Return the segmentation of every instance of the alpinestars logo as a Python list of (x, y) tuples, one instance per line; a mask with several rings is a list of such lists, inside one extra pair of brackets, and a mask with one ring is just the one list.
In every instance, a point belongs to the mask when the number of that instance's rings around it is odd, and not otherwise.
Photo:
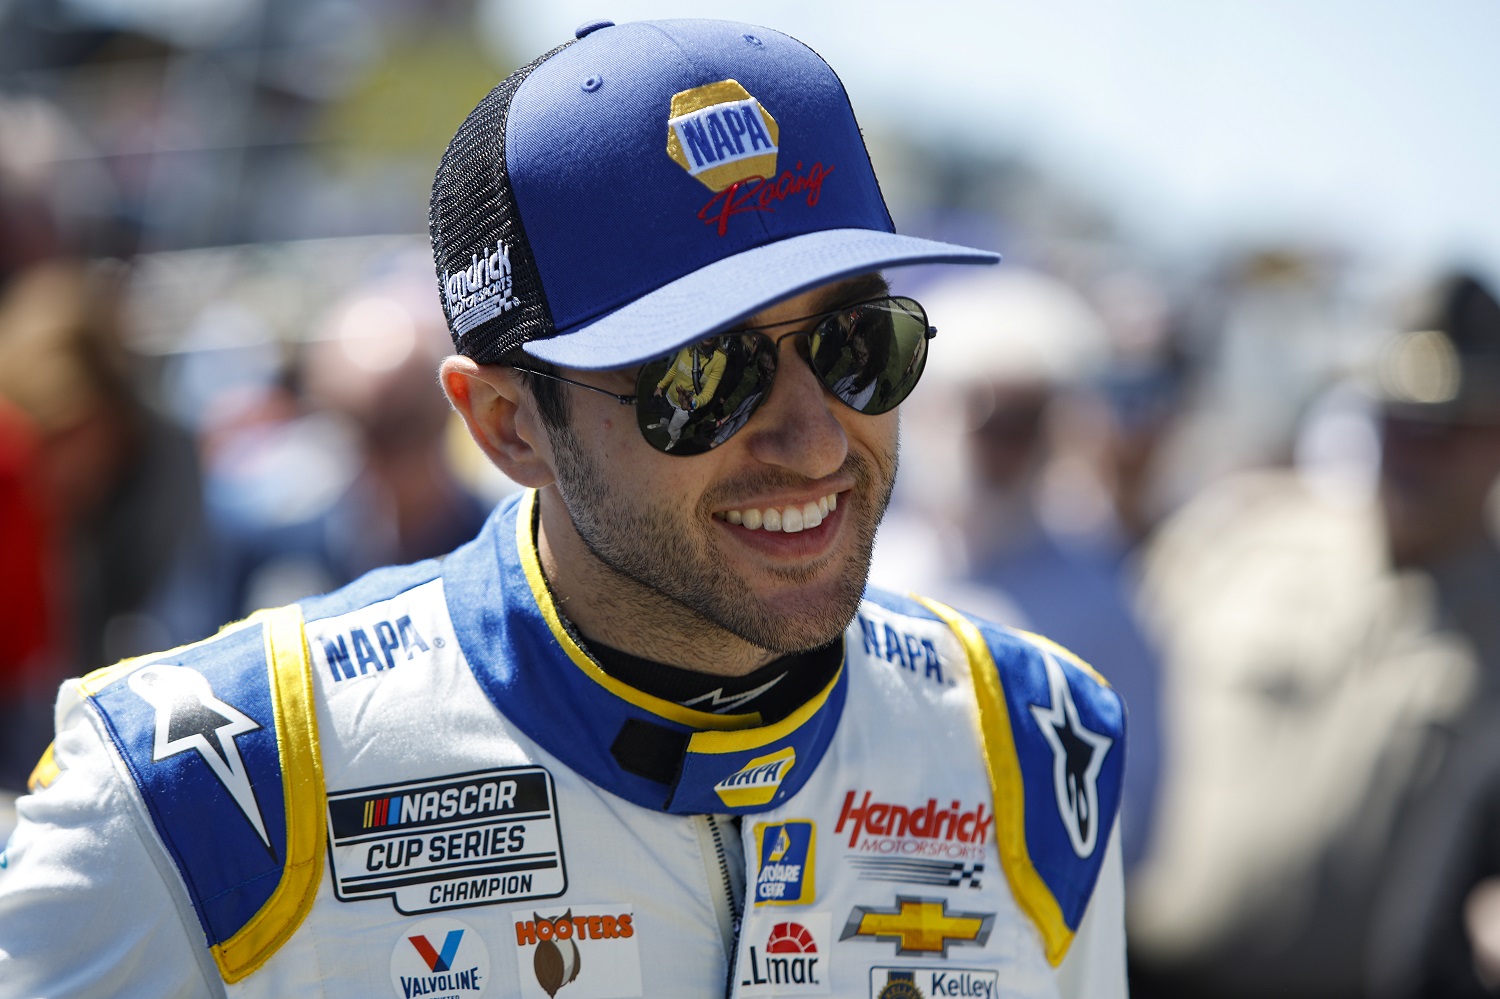
[(1049, 651), (1042, 654), (1047, 668), (1051, 703), (1049, 707), (1031, 705), (1030, 710), (1038, 724), (1041, 734), (1052, 750), (1054, 759), (1054, 788), (1060, 816), (1075, 853), (1082, 858), (1091, 857), (1098, 843), (1098, 779), (1105, 757), (1112, 745), (1112, 738), (1088, 729), (1082, 724), (1061, 666)]
[(259, 730), (262, 726), (236, 708), (215, 696), (207, 679), (190, 667), (152, 663), (129, 676), (129, 687), (155, 708), (153, 761), (158, 762), (185, 752), (196, 752), (226, 789), (269, 850), (271, 845), (243, 760), (235, 741), (238, 736)]

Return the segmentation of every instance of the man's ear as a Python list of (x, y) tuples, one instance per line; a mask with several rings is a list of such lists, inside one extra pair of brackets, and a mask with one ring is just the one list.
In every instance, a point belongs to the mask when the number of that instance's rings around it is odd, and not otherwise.
[(439, 369), (439, 380), (451, 404), (464, 421), (471, 436), (493, 464), (509, 478), (523, 486), (539, 488), (555, 481), (550, 442), (532, 396), (515, 369), (496, 365), (480, 365), (467, 357), (455, 355), (445, 358)]

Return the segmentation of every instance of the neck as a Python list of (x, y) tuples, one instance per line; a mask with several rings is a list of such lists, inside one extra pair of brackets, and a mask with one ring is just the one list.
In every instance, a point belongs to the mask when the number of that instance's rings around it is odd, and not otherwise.
[(549, 487), (539, 491), (540, 518), (537, 541), (540, 564), (562, 614), (584, 638), (647, 660), (692, 671), (723, 676), (743, 676), (774, 660), (776, 655), (741, 638), (672, 599), (601, 562), (582, 541), (557, 490)]

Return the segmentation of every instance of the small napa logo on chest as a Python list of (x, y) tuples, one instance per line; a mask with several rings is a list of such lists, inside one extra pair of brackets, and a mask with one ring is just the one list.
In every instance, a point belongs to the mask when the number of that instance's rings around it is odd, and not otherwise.
[(677, 93), (672, 100), (668, 125), (667, 154), (691, 175), (716, 192), (753, 177), (775, 177), (780, 129), (774, 119), (744, 87), (732, 78)]
[(714, 790), (727, 807), (742, 807), (764, 805), (771, 802), (784, 779), (795, 764), (795, 749), (789, 746), (773, 754), (752, 759), (743, 767), (715, 785)]

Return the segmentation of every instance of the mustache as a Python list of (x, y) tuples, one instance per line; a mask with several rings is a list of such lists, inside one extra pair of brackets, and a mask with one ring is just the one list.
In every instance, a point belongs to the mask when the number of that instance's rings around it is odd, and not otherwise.
[(851, 450), (837, 472), (823, 479), (813, 479), (787, 471), (774, 469), (762, 469), (717, 483), (705, 493), (702, 503), (706, 511), (733, 505), (733, 501), (743, 496), (782, 491), (816, 491), (820, 483), (834, 480), (847, 481), (853, 479), (855, 491), (865, 490), (876, 477), (873, 463), (866, 457)]

